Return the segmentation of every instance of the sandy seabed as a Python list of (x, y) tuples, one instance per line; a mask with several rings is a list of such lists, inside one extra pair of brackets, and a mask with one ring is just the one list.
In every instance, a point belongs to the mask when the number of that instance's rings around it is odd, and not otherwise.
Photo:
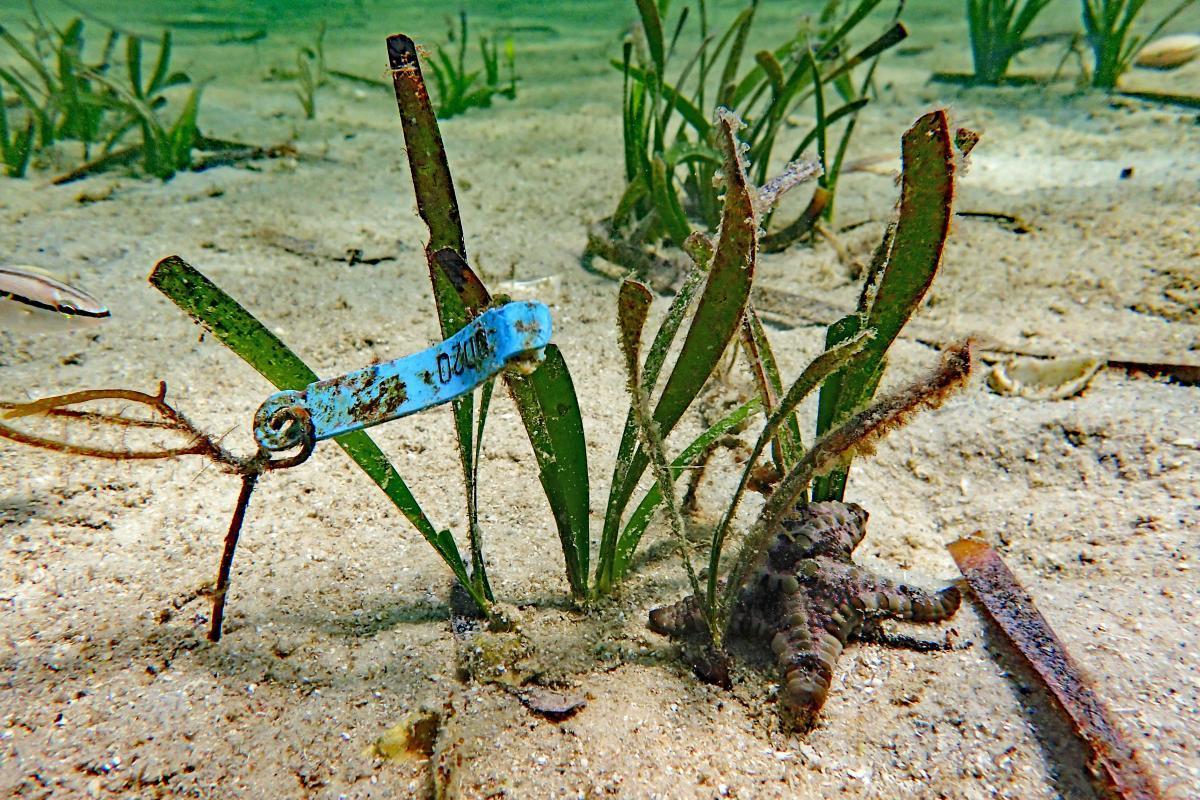
[[(970, 601), (943, 629), (898, 626), (911, 635), (939, 638), (951, 627), (959, 648), (930, 654), (855, 644), (842, 657), (819, 726), (803, 740), (780, 731), (771, 670), (743, 666), (731, 693), (697, 682), (669, 643), (645, 629), (646, 612), (686, 591), (661, 525), (650, 530), (640, 567), (617, 599), (585, 616), (568, 604), (558, 541), (512, 401), (498, 393), (489, 424), (481, 492), (491, 575), (497, 596), (516, 607), (543, 675), (586, 695), (588, 707), (565, 722), (542, 720), (497, 686), (459, 682), (448, 620), (448, 570), (338, 448), (322, 446), (305, 466), (263, 480), (239, 547), (224, 640), (205, 641), (209, 604), (195, 592), (212, 579), (238, 481), (193, 460), (143, 465), (79, 460), (0, 443), (0, 795), (20, 797), (424, 797), (434, 788), (429, 760), (383, 761), (366, 752), (374, 740), (417, 708), (442, 710), (437, 783), (448, 797), (621, 797), (1092, 798), (1084, 751), (1033, 676)], [(271, 66), (287, 67), (323, 16), (329, 64), (361, 75), (382, 76), (385, 35), (398, 29), (436, 42), (445, 30), (436, 4), (407, 13), (369, 2), (270, 24), (261, 43), (217, 45), (218, 34), (196, 26), (181, 33), (175, 60), (209, 84), (200, 121), (208, 134), (265, 144), (293, 141), (299, 157), (180, 175), (167, 184), (114, 173), (55, 188), (53, 165), (0, 185), (0, 261), (55, 269), (110, 303), (115, 318), (102, 328), (64, 336), (0, 334), (0, 399), (17, 400), (91, 387), (170, 385), (170, 399), (200, 426), (248, 452), (250, 416), (272, 387), (155, 293), (144, 278), (158, 259), (177, 252), (238, 298), (326, 376), (424, 348), (436, 335), (413, 196), (391, 93), (338, 82), (320, 90), (315, 121), (303, 121), (290, 84), (261, 80)], [(920, 416), (853, 469), (848, 496), (873, 514), (859, 562), (929, 586), (958, 574), (943, 544), (973, 534), (999, 549), (1168, 788), (1182, 798), (1200, 796), (1200, 388), (1104, 369), (1082, 395), (1061, 402), (998, 396), (978, 377), (940, 410)], [(889, 386), (935, 362), (933, 343), (973, 335), (1000, 351), (1200, 364), (1200, 139), (1195, 112), (1077, 91), (1068, 79), (1047, 87), (970, 90), (926, 82), (931, 71), (970, 69), (959, 5), (925, 1), (907, 9), (912, 37), (880, 67), (880, 99), (863, 114), (850, 157), (897, 153), (900, 133), (923, 111), (942, 104), (984, 136), (959, 187), (958, 209), (1014, 214), (1030, 226), (1020, 235), (985, 219), (959, 219), (928, 301), (894, 351)], [(609, 67), (634, 4), (590, 2), (541, 11), (538, 4), (469, 5), (476, 30), (513, 23), (523, 81), (518, 99), (443, 124), (473, 262), (489, 283), (555, 276), (542, 293), (578, 388), (589, 437), (595, 529), (627, 403), (615, 336), (615, 284), (579, 268), (587, 225), (611, 212), (621, 189), (620, 76)], [(436, 524), (461, 531), (466, 523), (448, 412), (443, 408), (374, 431)], [(859, 282), (825, 243), (761, 259), (759, 284), (849, 309)], [(846, 176), (839, 197), (840, 240), (852, 259), (866, 259), (891, 215), (897, 190), (888, 174)], [(788, 375), (819, 351), (824, 328), (801, 320), (769, 332)], [(1130, 86), (1197, 94), (1200, 62), (1172, 74), (1132, 73)], [(701, 498), (698, 525), (715, 515), (734, 470), (719, 460)], [(169, 14), (108, 2), (97, 11), (149, 32)], [(1044, 52), (1017, 67), (1048, 74), (1060, 53)], [(1, 2), (0, 22), (21, 20), (24, 4)], [(1069, 2), (1045, 27), (1076, 25)], [(733, 371), (730, 392), (750, 387), (749, 375)], [(348, 263), (350, 249), (375, 263)]]

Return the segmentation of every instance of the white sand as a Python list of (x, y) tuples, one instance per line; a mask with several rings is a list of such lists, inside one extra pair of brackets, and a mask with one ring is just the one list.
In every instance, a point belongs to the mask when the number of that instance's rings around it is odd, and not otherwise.
[[(439, 738), (446, 794), (465, 797), (1092, 797), (1082, 749), (1033, 677), (971, 602), (950, 623), (964, 648), (929, 655), (860, 644), (846, 649), (819, 727), (804, 740), (780, 733), (769, 671), (742, 667), (732, 693), (702, 685), (644, 623), (647, 610), (683, 594), (682, 573), (655, 527), (644, 545), (655, 558), (631, 578), (620, 598), (587, 617), (569, 607), (557, 541), (512, 401), (499, 395), (490, 418), (481, 491), (492, 581), (500, 598), (516, 606), (542, 666), (587, 693), (589, 706), (565, 724), (541, 720), (496, 687), (459, 684), (447, 621), (448, 569), (337, 448), (323, 445), (306, 466), (264, 480), (254, 499), (237, 558), (224, 640), (206, 642), (208, 602), (187, 597), (213, 577), (238, 482), (192, 459), (162, 464), (89, 462), (0, 443), (0, 689), (0, 794), (24, 797), (402, 797), (430, 791), (428, 762), (388, 763), (363, 755), (373, 739), (418, 706), (455, 709)], [(168, 385), (177, 408), (247, 453), (251, 413), (273, 388), (151, 289), (144, 279), (158, 258), (181, 253), (276, 330), (325, 376), (422, 348), (437, 334), (399, 125), (390, 93), (334, 83), (320, 92), (316, 121), (301, 121), (291, 84), (260, 82), (268, 66), (289, 67), (304, 33), (275, 26), (257, 46), (214, 46), (215, 32), (182, 33), (176, 63), (214, 81), (206, 91), (201, 122), (209, 134), (273, 145), (292, 136), (303, 159), (181, 175), (167, 184), (117, 174), (52, 188), (47, 168), (22, 181), (0, 181), (0, 261), (52, 267), (111, 304), (115, 319), (92, 336), (0, 336), (0, 399), (21, 399), (91, 387)], [(1081, 397), (1057, 402), (995, 396), (978, 380), (939, 411), (922, 416), (854, 468), (848, 495), (873, 513), (859, 562), (930, 585), (957, 573), (942, 545), (974, 533), (998, 547), (1166, 784), (1182, 797), (1200, 794), (1200, 593), (1197, 582), (1200, 511), (1200, 389), (1104, 370)], [(896, 152), (900, 134), (923, 110), (942, 103), (984, 134), (959, 193), (959, 209), (1014, 213), (1034, 228), (1018, 236), (988, 221), (960, 219), (914, 336), (939, 342), (970, 334), (1015, 351), (1200, 364), (1200, 166), (1195, 113), (1075, 92), (1068, 81), (1043, 89), (962, 90), (925, 82), (932, 69), (969, 69), (964, 23), (930, 0), (907, 9), (916, 55), (885, 57), (879, 102), (865, 111), (850, 157)], [(500, 22), (553, 24), (559, 34), (519, 33), (520, 98), (443, 125), (473, 262), (489, 282), (560, 275), (560, 289), (545, 296), (584, 405), (597, 527), (626, 404), (613, 327), (615, 286), (578, 268), (587, 223), (609, 214), (621, 189), (619, 75), (607, 67), (633, 3), (571, 3), (575, 16), (545, 16), (529, 3), (502, 14), (471, 6), (477, 32)], [(438, 526), (465, 527), (449, 415), (444, 409), (385, 426), (374, 433)], [(372, 77), (383, 73), (385, 34), (400, 29), (436, 42), (444, 31), (436, 9), (410, 16), (367, 3), (367, 12), (330, 15), (329, 64)], [(828, 245), (762, 259), (759, 282), (849, 309), (859, 289)], [(842, 184), (839, 224), (869, 222), (842, 236), (853, 255), (869, 255), (896, 200), (889, 178), (856, 173)], [(770, 333), (790, 375), (818, 350), (823, 329), (802, 326)], [(889, 384), (934, 363), (935, 351), (909, 337), (896, 344)], [(1129, 85), (1197, 94), (1200, 62), (1172, 74), (1133, 73)], [(702, 496), (702, 510), (713, 514), (733, 473), (725, 458)], [(131, 9), (111, 3), (109, 17), (152, 32)], [(1053, 69), (1057, 46), (1021, 64), (1030, 71)], [(348, 247), (387, 261), (347, 267)], [(22, 3), (0, 2), (0, 22), (22, 19)], [(903, 632), (938, 639), (943, 629), (911, 626)], [(1069, 7), (1045, 29), (1075, 25)]]

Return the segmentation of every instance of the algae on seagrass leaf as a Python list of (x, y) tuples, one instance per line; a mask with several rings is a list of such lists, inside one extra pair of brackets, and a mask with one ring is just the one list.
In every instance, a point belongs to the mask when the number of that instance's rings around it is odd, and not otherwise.
[[(898, 334), (923, 299), (939, 267), (952, 216), (955, 175), (958, 163), (946, 110), (935, 110), (921, 117), (903, 136), (901, 200), (898, 219), (888, 230), (868, 274), (857, 312), (832, 324), (827, 334), (827, 347), (845, 341), (867, 328), (875, 330), (874, 338), (851, 362), (824, 383), (820, 395), (817, 423), (818, 436), (828, 432), (871, 399), (882, 375), (887, 351)], [(841, 500), (843, 495), (849, 465), (813, 482), (813, 500)]]

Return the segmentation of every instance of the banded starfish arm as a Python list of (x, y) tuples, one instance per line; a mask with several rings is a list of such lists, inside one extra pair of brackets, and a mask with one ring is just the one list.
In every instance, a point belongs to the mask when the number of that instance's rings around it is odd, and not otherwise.
[(883, 618), (897, 618), (918, 621), (933, 621), (951, 616), (961, 600), (954, 586), (935, 593), (874, 574), (850, 562), (824, 558), (797, 561), (795, 576), (774, 574), (768, 569), (760, 591), (777, 599), (775, 632), (771, 642), (783, 677), (780, 697), (784, 722), (800, 732), (810, 730), (826, 699), (838, 658), (848, 641)]
[(935, 592), (863, 571), (862, 588), (851, 598), (850, 604), (861, 613), (868, 617), (897, 619), (918, 622), (940, 622), (952, 617), (961, 604), (961, 595), (956, 586), (950, 585)]
[(781, 712), (785, 725), (799, 732), (805, 732), (811, 729), (827, 697), (836, 664), (847, 639), (831, 624), (820, 619), (827, 615), (814, 613), (804, 592), (795, 592), (783, 598), (781, 625), (770, 642), (783, 676), (780, 694)]
[[(859, 506), (831, 501), (797, 507), (794, 514), (783, 520), (769, 549), (741, 590), (730, 623), (730, 633), (752, 640), (769, 642), (782, 675), (781, 712), (785, 725), (803, 733), (812, 728), (828, 694), (838, 659), (849, 640), (878, 632), (885, 618), (935, 623), (953, 616), (962, 599), (955, 585), (934, 592), (873, 573), (855, 564), (851, 555), (863, 538), (868, 513)], [(694, 596), (651, 612), (650, 627), (656, 632), (685, 641), (684, 651), (696, 672), (707, 680), (728, 686), (728, 656), (713, 649), (699, 601)]]
[(653, 632), (675, 639), (685, 639), (695, 635), (707, 632), (707, 625), (700, 604), (695, 595), (690, 595), (675, 603), (652, 610), (649, 615), (649, 627)]

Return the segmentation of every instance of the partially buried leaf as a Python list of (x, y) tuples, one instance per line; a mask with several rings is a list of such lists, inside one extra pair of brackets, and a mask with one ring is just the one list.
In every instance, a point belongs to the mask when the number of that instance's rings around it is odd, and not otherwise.
[(1154, 800), (1161, 796), (1156, 780), (1145, 768), (1137, 751), (1122, 734), (1107, 706), (1096, 693), (1076, 663), (1036, 607), (1033, 600), (994, 550), (983, 542), (962, 538), (948, 545), (951, 555), (988, 614), (1025, 658), (1075, 725), (1076, 730), (1091, 748), (1098, 773), (1125, 799)]

